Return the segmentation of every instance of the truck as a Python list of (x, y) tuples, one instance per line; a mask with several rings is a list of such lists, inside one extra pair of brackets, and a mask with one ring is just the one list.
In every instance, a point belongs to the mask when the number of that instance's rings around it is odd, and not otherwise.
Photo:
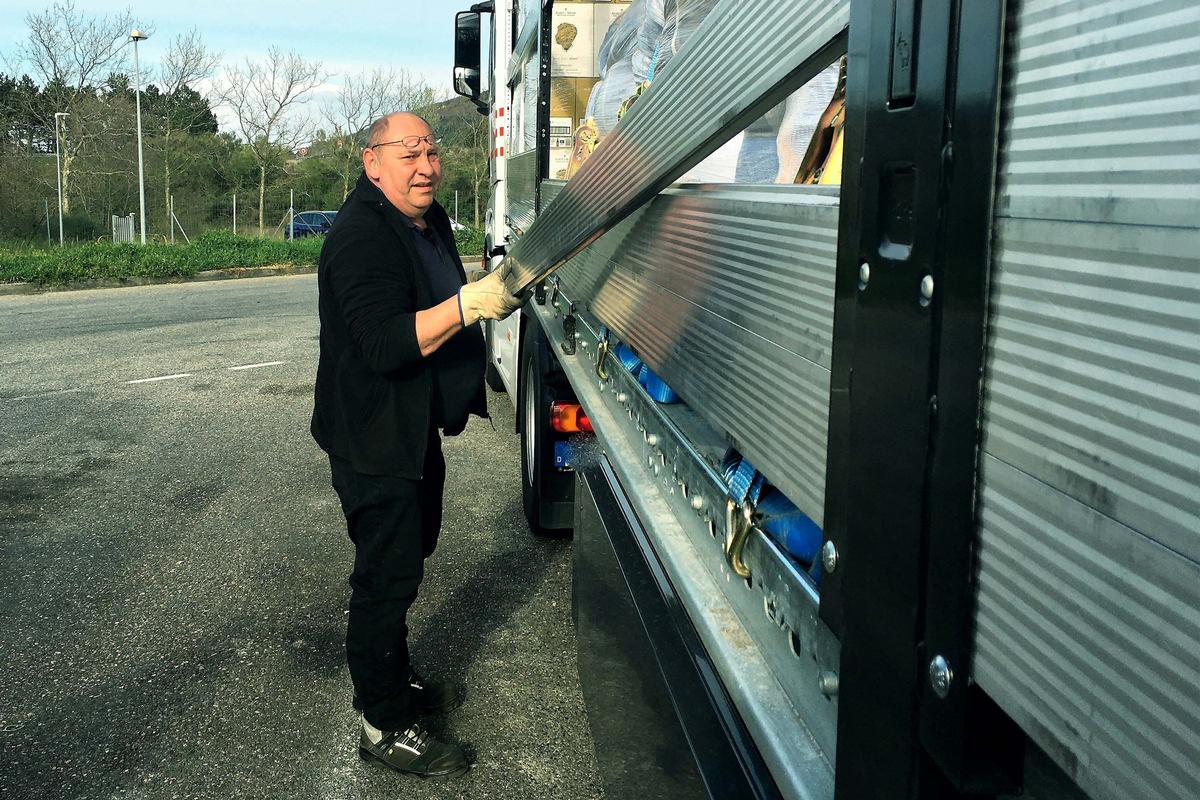
[(487, 328), (489, 382), (516, 402), (525, 513), (534, 533), (573, 532), (573, 602), (580, 678), (607, 798), (1010, 798), (1200, 798), (1200, 6), (1192, 0), (605, 0), (488, 0), (456, 14), (454, 86), (492, 120), (485, 264), (528, 300), (521, 313)]

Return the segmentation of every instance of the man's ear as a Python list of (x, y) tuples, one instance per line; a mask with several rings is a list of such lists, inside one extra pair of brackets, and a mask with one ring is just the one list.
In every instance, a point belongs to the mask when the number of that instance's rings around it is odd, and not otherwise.
[(371, 148), (364, 149), (363, 156), (363, 160), (364, 170), (372, 181), (378, 181), (380, 177), (380, 167), (377, 154)]

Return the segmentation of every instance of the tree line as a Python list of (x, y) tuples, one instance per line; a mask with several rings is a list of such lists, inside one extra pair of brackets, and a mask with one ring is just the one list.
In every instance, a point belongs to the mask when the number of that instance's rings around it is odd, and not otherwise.
[[(171, 209), (189, 209), (189, 225), (200, 230), (227, 226), (229, 201), (236, 195), (238, 231), (268, 236), (279, 230), (292, 195), (296, 210), (339, 208), (361, 170), (361, 151), (370, 122), (388, 111), (413, 110), (427, 118), (442, 141), (444, 179), (438, 198), (453, 213), (456, 196), (462, 221), (478, 225), (487, 188), (488, 120), (462, 99), (447, 100), (445, 94), (402, 69), (380, 68), (366, 74), (333, 76), (298, 53), (271, 48), (263, 57), (225, 65), (194, 30), (176, 34), (155, 63), (140, 62), (140, 86), (147, 235), (164, 238), (172, 231)], [(135, 27), (153, 34), (152, 25), (135, 25), (130, 13), (100, 18), (80, 14), (69, 0), (26, 16), (28, 39), (0, 57), (0, 142), (0, 238), (46, 239), (47, 223), (57, 226), (59, 175), (61, 179), (64, 235), (73, 240), (95, 240), (108, 232), (111, 217), (136, 213), (139, 207), (135, 76), (128, 32)], [(222, 130), (214, 109), (228, 109), (232, 129)], [(324, 100), (315, 98), (317, 88), (334, 83), (339, 87)]]

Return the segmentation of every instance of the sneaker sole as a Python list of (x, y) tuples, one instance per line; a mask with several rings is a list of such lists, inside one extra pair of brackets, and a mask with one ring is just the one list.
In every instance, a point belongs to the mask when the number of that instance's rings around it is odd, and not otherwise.
[(470, 764), (466, 763), (442, 772), (422, 772), (406, 770), (392, 764), (381, 757), (360, 746), (358, 753), (361, 760), (376, 767), (385, 768), (401, 774), (427, 779), (441, 779), (454, 777), (466, 773), (470, 768)]

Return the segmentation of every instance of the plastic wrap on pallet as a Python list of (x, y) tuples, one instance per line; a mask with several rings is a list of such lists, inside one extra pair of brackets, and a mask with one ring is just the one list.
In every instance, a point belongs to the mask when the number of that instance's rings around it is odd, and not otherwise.
[(783, 105), (783, 115), (780, 121), (777, 140), (777, 149), (779, 161), (779, 170), (774, 180), (778, 183), (792, 183), (821, 117), (832, 98), (838, 82), (839, 66), (836, 61), (787, 98)]
[(638, 32), (637, 44), (632, 54), (632, 64), (635, 76), (639, 82), (652, 79), (651, 67), (666, 20), (666, 8), (667, 0), (643, 0), (645, 8), (644, 18)]
[(700, 25), (720, 0), (666, 0), (662, 5), (663, 16), (662, 24), (653, 49), (654, 73), (659, 74)]
[(639, 30), (645, 15), (645, 5), (641, 2), (633, 2), (615, 18), (607, 30), (597, 53), (597, 75), (601, 78), (605, 78), (609, 64), (629, 58), (637, 44)]
[(593, 88), (587, 104), (586, 116), (594, 120), (595, 126), (601, 140), (611, 131), (618, 121), (618, 111), (622, 103), (633, 94), (639, 84), (633, 73), (632, 65), (629, 59), (609, 63), (606, 76)]

